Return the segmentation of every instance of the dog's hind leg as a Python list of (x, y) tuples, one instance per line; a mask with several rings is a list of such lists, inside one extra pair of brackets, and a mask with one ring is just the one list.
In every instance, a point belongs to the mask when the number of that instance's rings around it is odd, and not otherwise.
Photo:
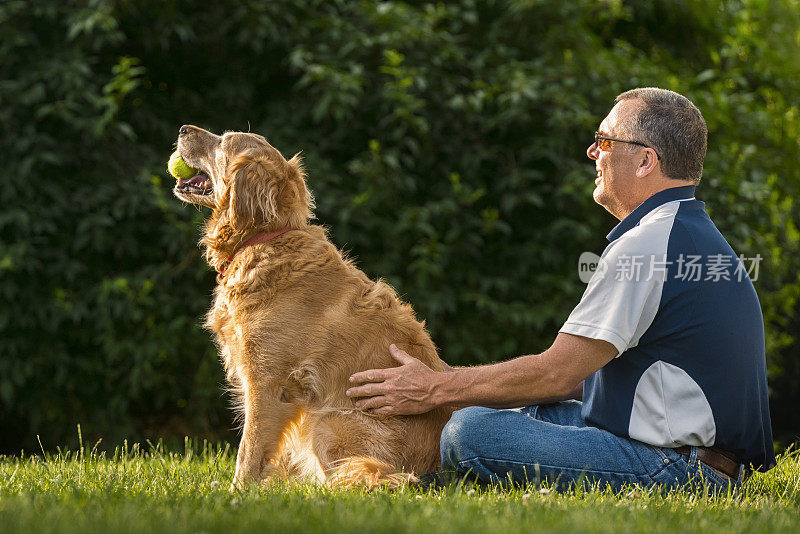
[(371, 488), (378, 486), (398, 487), (405, 483), (417, 480), (413, 473), (404, 471), (398, 466), (401, 462), (397, 455), (397, 451), (401, 450), (396, 430), (372, 419), (365, 421), (351, 414), (328, 414), (321, 417), (310, 430), (313, 450), (324, 469), (327, 477), (326, 483), (330, 486), (343, 487), (364, 486)]

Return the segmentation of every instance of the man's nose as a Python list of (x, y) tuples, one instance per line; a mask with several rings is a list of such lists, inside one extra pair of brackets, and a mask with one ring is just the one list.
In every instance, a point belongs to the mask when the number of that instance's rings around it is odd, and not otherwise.
[(596, 142), (593, 142), (587, 149), (586, 153), (588, 158), (593, 160), (597, 160), (599, 156), (598, 152), (599, 152)]

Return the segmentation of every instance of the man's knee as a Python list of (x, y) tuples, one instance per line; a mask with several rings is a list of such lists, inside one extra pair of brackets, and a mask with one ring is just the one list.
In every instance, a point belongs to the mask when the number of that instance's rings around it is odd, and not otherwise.
[(442, 463), (442, 467), (457, 467), (459, 461), (479, 455), (478, 449), (482, 440), (481, 436), (486, 432), (486, 416), (496, 411), (489, 408), (473, 406), (456, 411), (443, 429), (440, 442), (440, 448)]

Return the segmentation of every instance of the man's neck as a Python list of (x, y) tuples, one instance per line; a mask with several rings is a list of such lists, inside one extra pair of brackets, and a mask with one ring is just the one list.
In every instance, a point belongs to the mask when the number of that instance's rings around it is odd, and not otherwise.
[(649, 188), (641, 194), (637, 195), (636, 199), (625, 206), (621, 206), (617, 209), (612, 210), (607, 208), (612, 215), (620, 221), (624, 219), (649, 198), (665, 190), (679, 187), (683, 187), (695, 184), (689, 181), (669, 179), (665, 178), (664, 181), (660, 181), (656, 186)]

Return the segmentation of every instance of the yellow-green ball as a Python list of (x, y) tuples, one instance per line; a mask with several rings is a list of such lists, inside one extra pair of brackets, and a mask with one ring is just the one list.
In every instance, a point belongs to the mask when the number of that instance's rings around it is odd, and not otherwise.
[(177, 151), (174, 151), (171, 156), (168, 163), (168, 172), (177, 179), (187, 179), (199, 174), (200, 171), (191, 167), (182, 159)]

